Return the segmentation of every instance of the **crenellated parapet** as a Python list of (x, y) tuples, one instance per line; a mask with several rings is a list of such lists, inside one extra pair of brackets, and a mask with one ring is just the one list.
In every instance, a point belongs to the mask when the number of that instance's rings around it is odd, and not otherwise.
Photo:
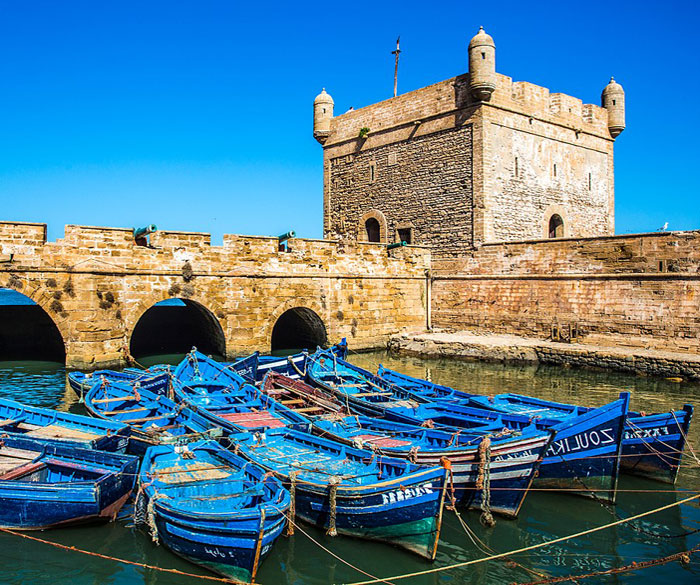
[(178, 298), (200, 308), (222, 332), (226, 355), (231, 357), (255, 350), (269, 351), (275, 322), (284, 311), (298, 307), (315, 312), (331, 340), (347, 337), (355, 347), (382, 347), (394, 332), (424, 328), (427, 310), (426, 272), (430, 267), (430, 251), (417, 245), (389, 251), (386, 245), (336, 240), (290, 238), (282, 249), (278, 237), (237, 235), (224, 235), (222, 245), (212, 245), (209, 233), (161, 230), (153, 233), (145, 246), (134, 240), (134, 229), (67, 225), (63, 237), (51, 242), (46, 240), (46, 225), (0, 221), (0, 288), (12, 288), (34, 300), (54, 322), (65, 346), (67, 366), (83, 369), (125, 365), (134, 330), (146, 311), (164, 299)]

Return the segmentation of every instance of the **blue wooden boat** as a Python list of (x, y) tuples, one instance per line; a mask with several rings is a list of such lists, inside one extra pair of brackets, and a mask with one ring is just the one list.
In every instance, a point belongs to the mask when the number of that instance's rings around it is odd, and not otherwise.
[(373, 450), (381, 454), (408, 460), (421, 465), (431, 466), (442, 465), (451, 470), (451, 486), (456, 505), (493, 512), (512, 518), (516, 517), (531, 485), (551, 439), (550, 433), (540, 431), (533, 425), (517, 433), (497, 431), (487, 434), (430, 429), (374, 418), (356, 415), (336, 420), (326, 418), (314, 421), (314, 430), (324, 436), (349, 445)]
[[(503, 425), (486, 422), (479, 426), (480, 432), (465, 430), (438, 430), (358, 415), (350, 416), (346, 406), (336, 397), (323, 390), (275, 372), (267, 372), (260, 391), (308, 418), (314, 433), (347, 445), (364, 448), (386, 455), (429, 466), (446, 465), (451, 470), (454, 502), (465, 507), (486, 509), (510, 517), (517, 515), (551, 438), (551, 433), (537, 430), (534, 425), (521, 432), (503, 433)], [(486, 482), (486, 449), (488, 445), (489, 478)], [(482, 430), (487, 428), (491, 430), (487, 435)]]
[(113, 520), (132, 492), (138, 471), (138, 459), (126, 455), (80, 448), (55, 442), (49, 443), (24, 437), (5, 435), (0, 442), (0, 526), (5, 528), (35, 530), (99, 520)]
[(230, 368), (194, 350), (178, 365), (174, 373), (175, 383), (173, 387), (178, 400), (213, 423), (233, 432), (249, 431), (254, 432), (291, 425), (310, 427), (309, 421), (282, 404), (261, 393), (257, 387), (247, 382)]
[(540, 430), (552, 431), (556, 433), (541, 465), (535, 485), (614, 502), (619, 471), (621, 443), (629, 401), (629, 393), (621, 393), (619, 400), (577, 416), (561, 419), (499, 413), (481, 408), (465, 406), (455, 399), (430, 400), (425, 396), (386, 380), (325, 352), (316, 352), (307, 360), (306, 369), (309, 379), (345, 400), (353, 411), (371, 416), (378, 416), (404, 423), (437, 425), (476, 430), (473, 426), (486, 421), (514, 430), (521, 430), (533, 423)]
[(255, 434), (247, 433), (236, 436), (233, 448), (243, 456), (271, 472), (285, 483), (292, 495), (292, 506), (297, 516), (305, 521), (327, 529), (329, 535), (341, 534), (361, 538), (388, 542), (432, 560), (436, 553), (444, 503), (446, 470), (441, 467), (426, 468), (411, 463), (343, 445), (333, 441), (289, 428), (281, 428)]
[(215, 441), (198, 441), (183, 446), (163, 445), (149, 448), (145, 455), (139, 478), (140, 486), (135, 518), (150, 527), (153, 537), (177, 554), (190, 561), (224, 576), (246, 582), (254, 581), (258, 568), (285, 527), (290, 503), (290, 494), (277, 479), (267, 476), (263, 469), (223, 448)]
[(148, 447), (166, 442), (202, 439), (202, 435), (220, 434), (221, 430), (209, 421), (182, 404), (177, 403), (168, 395), (172, 395), (172, 387), (169, 374), (162, 374), (142, 382), (143, 386), (103, 379), (96, 381), (85, 397), (85, 407), (92, 416), (129, 425), (131, 429), (129, 452), (142, 455)]
[(28, 406), (12, 400), (0, 398), (0, 436), (8, 434), (28, 437), (43, 442), (57, 442), (83, 448), (125, 453), (131, 429), (126, 425), (41, 407)]
[(96, 380), (105, 379), (112, 381), (118, 381), (128, 383), (140, 382), (149, 379), (158, 374), (169, 371), (170, 366), (166, 365), (157, 365), (145, 370), (141, 370), (133, 368), (127, 368), (123, 371), (107, 370), (99, 370), (92, 372), (70, 371), (67, 376), (70, 387), (82, 398), (90, 389)]
[[(687, 404), (680, 410), (658, 413), (648, 413), (628, 411), (622, 443), (620, 469), (625, 472), (673, 484), (677, 477), (693, 412), (693, 405)], [(508, 413), (562, 420), (590, 412), (592, 408), (544, 400), (511, 393), (488, 396), (470, 394), (405, 375), (379, 366), (378, 375), (384, 379), (407, 389), (420, 392), (424, 396), (468, 404), (502, 413)]]
[[(289, 356), (281, 356), (261, 355), (257, 353), (227, 365), (248, 380), (258, 382), (262, 380), (268, 372), (273, 371), (287, 376), (293, 379), (305, 379), (305, 365), (308, 352), (303, 351)], [(341, 359), (346, 359), (348, 351), (347, 339), (343, 337), (340, 342), (330, 347), (327, 351)]]

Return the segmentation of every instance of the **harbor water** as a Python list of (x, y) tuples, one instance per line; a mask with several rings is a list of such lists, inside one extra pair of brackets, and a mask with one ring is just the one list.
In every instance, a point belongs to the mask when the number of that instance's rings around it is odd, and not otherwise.
[[(351, 583), (370, 579), (427, 570), (526, 547), (590, 529), (680, 500), (700, 488), (700, 466), (689, 449), (675, 487), (625, 475), (621, 476), (617, 506), (612, 511), (594, 500), (537, 490), (529, 494), (517, 520), (498, 519), (495, 528), (481, 527), (478, 513), (461, 511), (462, 523), (453, 511), (446, 511), (437, 558), (432, 564), (390, 546), (342, 537), (329, 538), (320, 530), (305, 525), (290, 538), (281, 537), (259, 571), (257, 581), (265, 585)], [(408, 584), (485, 584), (524, 583), (560, 576), (594, 573), (661, 558), (700, 545), (700, 509), (697, 500), (642, 519), (512, 557), (396, 581)], [(545, 366), (520, 366), (396, 357), (377, 352), (352, 355), (350, 361), (374, 371), (378, 364), (470, 392), (492, 394), (516, 392), (551, 400), (596, 406), (615, 399), (621, 390), (631, 392), (631, 409), (652, 412), (679, 408), (685, 403), (700, 404), (700, 384)], [(176, 585), (216, 582), (161, 572), (98, 557), (93, 557), (0, 532), (0, 583), (43, 585)], [(30, 534), (41, 539), (145, 565), (162, 567), (202, 576), (214, 576), (155, 544), (147, 533), (132, 527), (128, 516), (113, 523), (60, 529)], [(84, 407), (67, 385), (63, 365), (51, 362), (0, 362), (0, 395), (30, 404), (84, 414)], [(700, 555), (694, 555), (687, 564), (679, 561), (616, 575), (600, 575), (580, 583), (690, 584), (700, 582)], [(700, 456), (700, 418), (691, 423), (689, 441)], [(176, 362), (182, 356), (154, 356), (147, 363)], [(310, 536), (343, 560), (368, 574), (357, 571), (318, 547)]]

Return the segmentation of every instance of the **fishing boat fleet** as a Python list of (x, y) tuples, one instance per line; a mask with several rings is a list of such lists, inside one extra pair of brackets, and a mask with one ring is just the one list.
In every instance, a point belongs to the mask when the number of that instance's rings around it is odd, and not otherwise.
[(375, 374), (347, 362), (346, 340), (335, 346), (282, 358), (255, 354), (233, 363), (220, 363), (193, 349), (178, 366), (69, 374), (69, 381), (91, 416), (82, 416), (0, 400), (0, 527), (7, 529), (42, 529), (74, 523), (113, 519), (129, 498), (134, 497), (134, 520), (155, 539), (185, 559), (230, 578), (251, 583), (277, 538), (301, 528), (299, 521), (321, 527), (326, 533), (386, 542), (432, 561), (436, 556), (445, 506), (479, 510), (483, 525), (493, 525), (494, 515), (515, 518), (532, 486), (614, 503), (620, 471), (674, 484), (676, 480), (693, 411), (691, 404), (675, 411), (649, 414), (629, 411), (629, 394), (598, 408), (557, 403), (515, 394), (488, 396), (467, 393), (380, 367)]

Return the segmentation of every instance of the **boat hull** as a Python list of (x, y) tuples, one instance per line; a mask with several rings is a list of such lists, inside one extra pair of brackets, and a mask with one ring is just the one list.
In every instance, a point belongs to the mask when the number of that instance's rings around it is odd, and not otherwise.
[(624, 472), (675, 485), (689, 427), (693, 413), (693, 405), (686, 404), (682, 410), (649, 415), (643, 415), (639, 413), (630, 413), (626, 422), (622, 445), (621, 470)]

